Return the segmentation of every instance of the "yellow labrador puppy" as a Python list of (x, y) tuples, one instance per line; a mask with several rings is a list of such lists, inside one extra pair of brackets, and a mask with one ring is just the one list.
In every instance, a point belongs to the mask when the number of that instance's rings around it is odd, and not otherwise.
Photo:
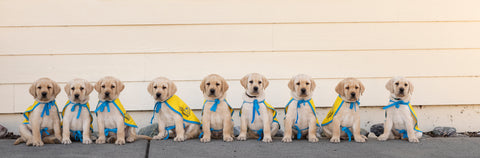
[[(20, 124), (19, 130), (21, 137), (16, 140), (15, 145), (21, 143), (26, 142), (27, 145), (42, 146), (46, 143), (59, 143), (61, 139), (61, 135), (60, 118), (57, 105), (56, 106), (55, 100), (56, 96), (60, 93), (61, 89), (59, 85), (54, 81), (48, 78), (40, 78), (32, 84), (29, 90), (30, 94), (34, 97), (35, 101), (33, 105), (27, 108), (24, 114), (25, 119), (21, 125)], [(44, 137), (42, 142), (42, 136)]]
[(302, 135), (307, 135), (308, 142), (318, 142), (318, 139), (316, 135), (316, 130), (319, 125), (316, 115), (315, 106), (312, 99), (313, 93), (315, 89), (316, 85), (313, 79), (309, 76), (304, 74), (300, 74), (295, 76), (289, 81), (288, 86), (291, 91), (292, 98), (286, 106), (285, 108), (286, 114), (284, 123), (285, 125), (285, 133), (282, 142), (292, 142), (292, 135), (296, 134), (297, 139), (301, 139)]
[(272, 138), (278, 131), (280, 126), (276, 117), (276, 110), (269, 104), (265, 100), (265, 94), (264, 90), (268, 87), (269, 83), (266, 77), (260, 74), (256, 73), (252, 73), (243, 77), (240, 81), (241, 85), (245, 88), (245, 92), (242, 96), (244, 101), (242, 105), (240, 114), (241, 118), (241, 130), (239, 136), (236, 138), (239, 140), (247, 140), (247, 130), (249, 135), (258, 136), (259, 140), (261, 140), (263, 134), (263, 141), (268, 143), (272, 142)]
[[(128, 114), (118, 98), (120, 93), (125, 87), (123, 83), (119, 80), (113, 77), (108, 76), (99, 80), (95, 85), (95, 90), (98, 92), (99, 102), (95, 111), (97, 115), (97, 123), (99, 132), (99, 136), (95, 143), (102, 144), (106, 142), (115, 142), (115, 144), (122, 145), (126, 142), (133, 142), (137, 138), (151, 139), (150, 137), (144, 136), (137, 136), (135, 129), (137, 126), (132, 117)], [(107, 141), (106, 136), (110, 136)]]
[[(322, 123), (322, 125), (325, 135), (329, 138), (331, 138), (330, 141), (336, 143), (340, 142), (340, 137), (344, 138), (348, 137), (350, 142), (353, 135), (356, 142), (364, 142), (368, 138), (360, 134), (361, 129), (360, 126), (360, 120), (359, 109), (360, 101), (359, 103), (360, 96), (364, 93), (365, 89), (364, 85), (358, 80), (354, 78), (348, 78), (339, 82), (335, 89), (335, 90), (339, 95), (336, 100), (326, 117)], [(353, 134), (351, 131), (353, 128)]]
[(157, 117), (159, 134), (152, 139), (168, 139), (170, 135), (170, 130), (175, 130), (172, 135), (174, 137), (174, 141), (182, 141), (193, 138), (197, 138), (200, 133), (200, 122), (188, 105), (184, 102), (175, 94), (177, 90), (176, 85), (172, 81), (164, 77), (160, 77), (155, 79), (149, 84), (147, 88), (148, 92), (152, 95), (156, 102), (154, 109), (154, 115), (152, 116), (151, 123), (156, 115)]
[(202, 132), (203, 137), (201, 137), (200, 141), (205, 143), (211, 141), (212, 134), (216, 135), (223, 135), (223, 140), (227, 142), (233, 141), (233, 119), (232, 121), (233, 110), (226, 100), (226, 92), (229, 87), (225, 79), (219, 75), (215, 74), (211, 74), (204, 78), (200, 84), (200, 88), (203, 93), (205, 100), (203, 107), (202, 114), (203, 114), (202, 121)]
[(384, 126), (384, 133), (378, 137), (378, 140), (383, 141), (388, 139), (403, 138), (407, 138), (409, 142), (419, 142), (419, 140), (423, 134), (418, 127), (417, 117), (415, 112), (410, 103), (411, 98), (414, 88), (413, 84), (410, 81), (403, 77), (395, 77), (390, 80), (386, 83), (386, 88), (390, 93), (390, 103), (382, 109), (386, 109), (386, 118)]
[(84, 144), (92, 144), (91, 135), (91, 130), (93, 130), (91, 124), (93, 120), (90, 111), (90, 107), (88, 103), (90, 94), (93, 90), (93, 86), (87, 80), (81, 79), (75, 79), (68, 82), (64, 88), (69, 100), (66, 104), (62, 112), (63, 120), (63, 133), (62, 144), (71, 144), (71, 140), (70, 137), (73, 137), (75, 140), (80, 141)]

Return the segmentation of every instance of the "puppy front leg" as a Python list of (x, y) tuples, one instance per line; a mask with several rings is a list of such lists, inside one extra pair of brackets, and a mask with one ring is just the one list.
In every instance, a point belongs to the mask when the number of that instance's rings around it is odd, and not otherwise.
[(104, 144), (106, 139), (105, 132), (105, 127), (104, 123), (103, 114), (102, 115), (99, 111), (97, 119), (97, 123), (99, 135), (98, 139), (96, 140), (96, 144)]
[(335, 143), (339, 143), (340, 141), (340, 132), (341, 134), (340, 127), (340, 120), (337, 118), (336, 120), (335, 117), (332, 121), (332, 123), (328, 126), (331, 126), (332, 130), (332, 136), (330, 140), (330, 142)]
[(271, 116), (266, 110), (263, 114), (262, 118), (263, 120), (263, 136), (264, 134), (263, 142), (267, 143), (271, 143), (272, 141), (272, 134), (271, 130), (272, 120)]
[(387, 111), (387, 116), (384, 124), (384, 130), (383, 134), (378, 137), (377, 139), (380, 141), (386, 141), (389, 137), (391, 134), (392, 129), (393, 125), (393, 122), (392, 117), (390, 114), (389, 116)]
[[(40, 132), (40, 124), (42, 120), (38, 118), (34, 120), (32, 118), (30, 121), (32, 128), (32, 136), (33, 134), (32, 145), (35, 146), (43, 146), (44, 144), (41, 139), (41, 135), (42, 135)], [(27, 143), (28, 145), (28, 140)]]
[(60, 123), (60, 117), (59, 119), (58, 115), (54, 115), (58, 118), (54, 121), (54, 133), (56, 139), (58, 139), (54, 141), (56, 142), (60, 142), (61, 139), (62, 141), (62, 131)]
[(234, 140), (233, 137), (233, 122), (229, 112), (228, 113), (227, 111), (226, 116), (223, 121), (223, 140), (226, 142), (232, 142)]
[[(153, 139), (162, 139), (166, 137), (166, 132), (170, 132), (165, 130), (165, 126), (166, 126), (164, 121), (161, 120), (163, 119), (158, 119), (158, 131), (159, 131), (158, 135), (153, 137)], [(159, 118), (161, 117), (156, 117)]]
[(175, 128), (176, 138), (175, 136), (174, 141), (183, 142), (185, 139), (185, 131), (183, 117), (179, 115), (175, 115)]
[(126, 128), (124, 124), (123, 117), (122, 120), (118, 120), (116, 121), (117, 125), (117, 139), (115, 143), (115, 144), (120, 145), (124, 145), (125, 143), (125, 128)]
[(62, 141), (63, 144), (70, 144), (72, 143), (70, 139), (70, 121), (68, 116), (69, 116), (70, 115), (65, 115), (68, 117), (64, 117), (66, 118), (63, 123)]
[(308, 136), (308, 141), (313, 143), (314, 142), (318, 142), (319, 139), (317, 138), (316, 133), (317, 129), (316, 118), (312, 118), (314, 119), (310, 119), (309, 123)]
[(238, 135), (237, 140), (241, 141), (245, 141), (247, 139), (247, 135), (248, 125), (247, 123), (248, 121), (245, 113), (244, 115), (242, 115), (240, 119), (241, 119), (241, 130), (239, 136)]
[(292, 130), (293, 122), (292, 117), (287, 114), (287, 115), (284, 121), (285, 126), (285, 130), (284, 135), (282, 139), (282, 142), (287, 143), (292, 142)]
[(83, 136), (82, 140), (83, 139), (82, 143), (85, 144), (91, 144), (92, 142), (91, 137), (90, 122), (90, 118), (88, 115), (88, 119), (83, 119), (82, 126), (83, 124), (82, 130), (83, 128), (83, 133), (82, 138)]
[(416, 136), (413, 123), (412, 121), (405, 121), (405, 125), (408, 137), (409, 142), (416, 143), (420, 142), (419, 141), (417, 137)]
[(360, 119), (358, 115), (357, 115), (354, 121), (353, 129), (353, 133), (355, 141), (357, 142), (361, 142), (362, 143), (366, 141), (364, 140), (368, 139), (364, 136), (360, 134), (361, 129), (360, 126)]
[(203, 143), (206, 143), (211, 141), (211, 135), (210, 126), (211, 122), (210, 113), (204, 111), (204, 115), (203, 115), (204, 117), (202, 119), (202, 125), (203, 137), (199, 140)]

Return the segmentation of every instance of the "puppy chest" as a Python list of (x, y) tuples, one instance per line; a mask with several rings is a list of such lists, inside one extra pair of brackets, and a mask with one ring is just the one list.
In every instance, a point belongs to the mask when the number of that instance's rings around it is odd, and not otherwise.
[(219, 113), (215, 113), (217, 112), (211, 114), (211, 128), (216, 129), (214, 130), (218, 130), (223, 129), (223, 121), (225, 120), (225, 116), (223, 116)]
[(170, 126), (175, 125), (175, 115), (179, 115), (177, 114), (176, 114), (171, 110), (166, 107), (162, 106), (162, 108), (159, 113), (156, 113), (159, 123), (160, 121), (163, 122), (166, 126)]
[(103, 119), (105, 124), (105, 128), (117, 128), (117, 123), (123, 125), (124, 123), (124, 118), (120, 111), (113, 105), (109, 105), (110, 107), (110, 111), (109, 113), (106, 107), (104, 111), (105, 112), (101, 112), (102, 114)]

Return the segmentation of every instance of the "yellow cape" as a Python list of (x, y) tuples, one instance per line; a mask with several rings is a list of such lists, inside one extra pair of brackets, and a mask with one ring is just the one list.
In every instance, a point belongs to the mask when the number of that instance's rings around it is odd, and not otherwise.
[(330, 124), (332, 122), (333, 118), (336, 114), (339, 109), (340, 109), (344, 102), (342, 98), (339, 96), (338, 95), (333, 105), (330, 109), (329, 113), (327, 115), (324, 120), (323, 120), (321, 125), (324, 126)]
[[(418, 132), (423, 132), (419, 129), (418, 125), (418, 121), (416, 113), (410, 103), (411, 102), (408, 102), (408, 106), (411, 113), (411, 114), (414, 118), (415, 123), (414, 130)], [(385, 111), (385, 116), (386, 118), (387, 114)], [(396, 107), (392, 107), (390, 108), (394, 108)]]
[[(234, 109), (233, 111), (233, 109), (227, 101), (226, 99), (222, 100), (225, 101), (225, 102), (228, 106), (229, 110), (230, 108), (231, 116), (233, 116)], [(207, 101), (206, 99), (203, 104), (202, 111), (202, 116), (203, 114), (203, 110), (205, 105)], [(233, 118), (232, 119), (233, 121)]]
[[(277, 117), (276, 119), (277, 113), (275, 109), (275, 108), (265, 101), (263, 101), (264, 104), (268, 110), (272, 111), (273, 118), (273, 122), (279, 123)], [(241, 117), (242, 112), (240, 109), (239, 114)], [(242, 108), (243, 107), (239, 108), (242, 109)]]
[[(113, 103), (117, 109), (121, 112), (124, 117), (124, 124), (128, 126), (137, 128), (137, 126), (135, 122), (132, 117), (128, 114), (124, 108), (124, 107), (121, 103), (119, 99), (118, 98), (114, 100)], [(97, 108), (96, 112), (98, 109), (99, 105), (98, 106), (97, 104)], [(101, 101), (99, 101), (99, 103), (100, 105)]]
[(181, 100), (177, 95), (173, 95), (172, 97), (167, 100), (166, 101), (166, 105), (172, 110), (183, 117), (184, 121), (191, 123), (198, 124), (200, 124), (200, 121), (186, 103)]
[[(40, 103), (36, 101), (34, 101), (33, 105), (29, 106), (26, 110), (23, 115), (25, 119), (23, 122), (23, 124), (29, 124), (29, 116), (32, 111), (39, 105), (42, 104), (46, 104), (44, 103)], [(55, 101), (53, 101), (55, 106), (57, 110), (57, 113), (59, 116), (58, 107)], [(59, 117), (60, 119), (60, 116)]]
[[(312, 110), (316, 119), (316, 125), (319, 126), (318, 119), (316, 115), (316, 107), (312, 99), (310, 99), (309, 102), (310, 107)], [(285, 114), (287, 113), (288, 109), (288, 107), (294, 99), (292, 97), (291, 99), (288, 103), (285, 108)]]
[[(93, 124), (92, 126), (93, 119), (92, 115), (90, 111), (90, 107), (88, 101), (86, 104), (88, 112), (89, 112), (90, 119), (91, 119), (90, 123), (90, 127), (93, 131)], [(61, 114), (62, 118), (63, 119), (65, 111), (65, 110), (70, 103), (70, 101), (67, 101), (67, 102), (64, 107)], [(63, 121), (62, 119), (61, 125), (63, 126)], [(75, 116), (77, 115), (76, 113)], [(80, 108), (79, 110), (81, 110)]]

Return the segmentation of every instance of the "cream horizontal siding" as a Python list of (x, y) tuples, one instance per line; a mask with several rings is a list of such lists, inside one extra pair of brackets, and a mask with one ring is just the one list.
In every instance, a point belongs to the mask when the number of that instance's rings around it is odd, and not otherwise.
[[(228, 79), (230, 86), (228, 98), (235, 108), (240, 108), (243, 90), (238, 80), (247, 73), (260, 72), (272, 80), (267, 90), (267, 101), (276, 107), (283, 107), (290, 97), (287, 85), (288, 79), (295, 74), (304, 73), (313, 76), (318, 84), (314, 98), (318, 107), (329, 107), (335, 98), (334, 86), (345, 77), (357, 77), (364, 82), (367, 90), (362, 98), (362, 106), (383, 106), (388, 100), (384, 84), (391, 76), (404, 75), (411, 78), (415, 85), (413, 105), (443, 105), (480, 104), (475, 90), (480, 88), (480, 72), (476, 68), (480, 67), (480, 15), (477, 8), (479, 2), (472, 0), (446, 1), (424, 0), (387, 1), (377, 0), (351, 1), (273, 1), (235, 1), (135, 0), (111, 1), (89, 0), (82, 1), (64, 0), (42, 0), (36, 1), (14, 0), (0, 0), (0, 97), (3, 101), (0, 105), (0, 113), (19, 113), (34, 101), (28, 92), (29, 84), (40, 77), (47, 76), (62, 84), (76, 77), (85, 78), (93, 83), (103, 76), (110, 75), (125, 81), (126, 89), (120, 96), (127, 110), (152, 110), (153, 100), (145, 90), (149, 80), (159, 76), (167, 76), (178, 84), (178, 95), (194, 109), (201, 109), (203, 98), (198, 85), (206, 74), (217, 73)], [(63, 88), (56, 102), (62, 107), (66, 100)], [(98, 93), (92, 92), (90, 104), (95, 107)]]

